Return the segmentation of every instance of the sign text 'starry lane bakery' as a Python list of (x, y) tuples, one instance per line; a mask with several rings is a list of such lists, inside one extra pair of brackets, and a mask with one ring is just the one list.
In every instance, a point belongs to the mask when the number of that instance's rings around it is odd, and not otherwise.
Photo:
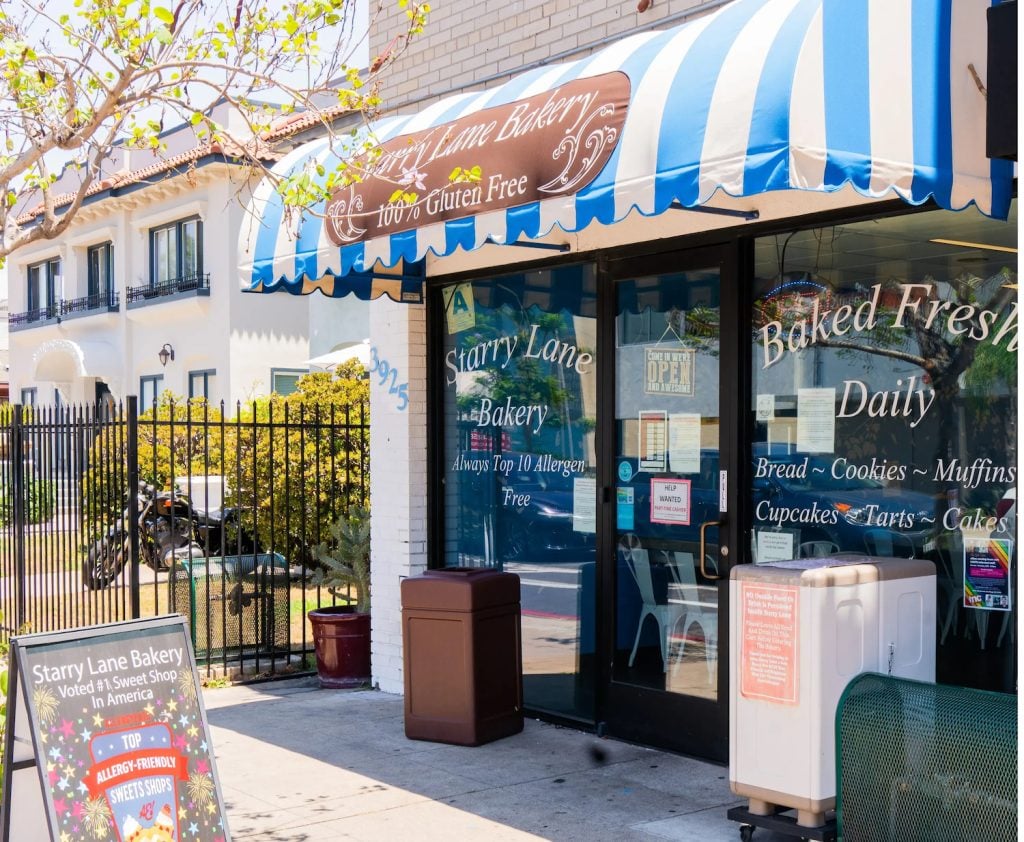
[[(362, 181), (337, 189), (326, 206), (326, 228), (331, 242), (340, 246), (427, 225), (577, 192), (588, 185), (605, 166), (621, 135), (630, 95), (630, 81), (624, 73), (617, 72), (577, 79), (541, 94), (476, 112), (449, 123), (391, 139), (381, 145), (380, 154)], [(451, 174), (457, 168), (481, 168), (479, 182), (452, 181)], [(416, 194), (416, 202), (390, 201), (397, 189)]]
[(0, 817), (0, 837), (7, 839), (53, 839), (95, 842), (230, 842), (208, 726), (186, 624), (180, 615), (12, 638), (7, 704), (12, 730), (7, 734)]

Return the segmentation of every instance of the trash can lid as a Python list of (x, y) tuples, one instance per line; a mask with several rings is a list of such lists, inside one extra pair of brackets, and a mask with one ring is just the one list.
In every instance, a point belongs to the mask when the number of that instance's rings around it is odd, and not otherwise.
[(520, 581), (518, 575), (484, 568), (445, 568), (425, 571), (421, 576), (404, 579), (401, 584), (402, 609), (413, 609), (466, 612), (504, 605), (517, 604), (520, 600)]

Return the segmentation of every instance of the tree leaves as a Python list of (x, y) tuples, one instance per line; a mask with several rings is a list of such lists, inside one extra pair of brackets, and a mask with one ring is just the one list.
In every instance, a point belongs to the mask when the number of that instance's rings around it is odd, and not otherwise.
[[(10, 104), (0, 114), (8, 154), (0, 160), (0, 182), (4, 196), (16, 195), (0, 204), (0, 262), (12, 251), (43, 238), (60, 236), (73, 221), (88, 190), (104, 176), (117, 144), (167, 154), (168, 141), (152, 127), (152, 113), (167, 128), (191, 126), (203, 143), (217, 142), (236, 159), (264, 175), (275, 158), (275, 143), (288, 137), (274, 123), (288, 110), (321, 116), (326, 129), (344, 109), (369, 112), (380, 104), (371, 78), (350, 65), (344, 45), (357, 43), (352, 0), (293, 0), (283, 5), (250, 0), (214, 4), (203, 0), (78, 0), (51, 13), (41, 0), (5, 0), (0, 6), (0, 95)], [(330, 172), (317, 170), (315, 179), (278, 187), (287, 204), (302, 208), (325, 199), (325, 178), (332, 186), (357, 178), (339, 167)], [(376, 70), (381, 71), (394, 60), (424, 23), (429, 5), (403, 0), (409, 23)], [(50, 171), (60, 173), (68, 162), (77, 166), (75, 177), (55, 184)], [(264, 105), (268, 100), (289, 102), (288, 109), (277, 111)], [(215, 127), (213, 108), (234, 112), (228, 117), (218, 113)], [(59, 149), (72, 152), (73, 162), (59, 157)], [(44, 223), (18, 227), (28, 219)]]

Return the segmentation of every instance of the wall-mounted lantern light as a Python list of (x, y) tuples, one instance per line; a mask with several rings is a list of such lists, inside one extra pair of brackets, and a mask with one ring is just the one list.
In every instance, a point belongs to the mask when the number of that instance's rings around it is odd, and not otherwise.
[(162, 366), (166, 366), (168, 360), (173, 361), (175, 358), (174, 349), (169, 343), (165, 343), (158, 353), (159, 358)]

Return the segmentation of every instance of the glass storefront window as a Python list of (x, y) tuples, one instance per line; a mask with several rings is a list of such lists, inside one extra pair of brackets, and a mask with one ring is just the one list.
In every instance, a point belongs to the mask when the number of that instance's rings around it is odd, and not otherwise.
[(763, 237), (757, 241), (752, 332), (752, 555), (755, 562), (853, 552), (884, 556), (928, 558), (936, 563), (938, 578), (937, 630), (938, 681), (999, 690), (1015, 689), (1017, 417), (1017, 241), (1015, 207), (1008, 224), (972, 212), (935, 211)]
[(451, 285), (436, 291), (442, 308), (444, 445), (444, 565), (449, 566), (485, 566), (517, 573), (521, 579), (524, 687), (528, 707), (589, 719), (593, 714), (596, 476), (595, 461), (596, 391), (596, 285), (592, 266), (570, 266)]

